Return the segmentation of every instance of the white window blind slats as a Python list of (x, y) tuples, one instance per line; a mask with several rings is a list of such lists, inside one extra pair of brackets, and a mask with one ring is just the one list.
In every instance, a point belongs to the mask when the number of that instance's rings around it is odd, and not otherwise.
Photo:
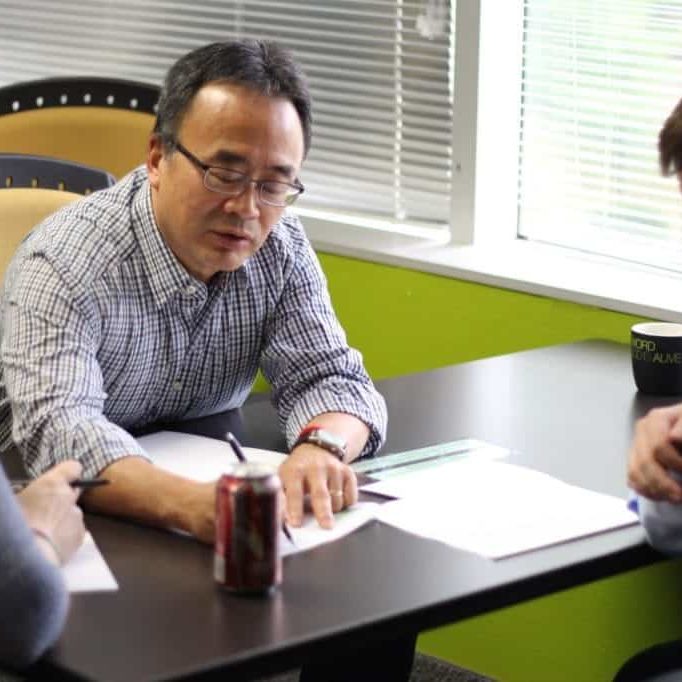
[[(604, 78), (613, 75), (619, 71), (624, 78), (628, 78), (650, 74), (650, 70), (653, 66), (660, 67), (660, 56), (637, 53), (633, 53), (617, 60), (613, 59), (607, 62), (602, 61), (604, 56), (592, 51), (581, 54), (576, 54), (572, 57), (567, 54), (563, 55), (552, 56), (552, 68), (557, 77), (556, 83), (558, 87), (567, 76), (580, 74), (585, 80), (581, 82), (581, 86), (596, 85)], [(529, 67), (528, 72), (534, 74)], [(627, 87), (627, 81), (622, 84)], [(576, 59), (580, 60), (578, 66)], [(654, 85), (650, 81), (650, 86)], [(565, 48), (569, 51), (570, 47)]]
[[(305, 168), (302, 178), (308, 183), (310, 172), (317, 171), (322, 171), (331, 166), (336, 166), (343, 172), (348, 172), (349, 176), (361, 178), (369, 181), (373, 179), (377, 182), (379, 178), (393, 173), (392, 158), (388, 156), (382, 159), (381, 157), (371, 157), (359, 158), (352, 163), (346, 165), (347, 155), (342, 153), (336, 153), (326, 150), (321, 164), (318, 160), (311, 160), (309, 168)], [(339, 171), (334, 172), (338, 175)]]
[[(391, 129), (395, 130), (396, 107), (382, 97), (369, 97), (339, 93), (315, 101), (314, 118), (316, 124), (326, 124), (332, 127), (348, 125), (350, 116), (354, 124), (358, 118), (367, 118), (366, 125), (368, 130), (380, 122), (388, 123)], [(403, 113), (401, 117), (401, 128), (413, 128), (416, 135), (421, 133), (426, 137), (432, 137), (434, 130), (440, 137), (440, 141), (444, 142), (451, 129), (451, 123), (447, 118), (445, 113), (437, 108), (425, 107), (421, 106), (408, 108), (403, 106)]]
[[(340, 213), (348, 212), (393, 221), (446, 225), (450, 217), (454, 4), (439, 0), (302, 0), (298, 1), (248, 0), (118, 0), (88, 0), (86, 12), (81, 1), (65, 0), (0, 0), (0, 84), (61, 75), (105, 75), (159, 83), (170, 64), (184, 52), (209, 42), (244, 36), (276, 39), (291, 49), (304, 66), (314, 98), (313, 146), (302, 175), (307, 188), (301, 204)], [(433, 5), (451, 5), (442, 32), (432, 39), (420, 35), (416, 22)]]
[[(597, 178), (593, 176), (589, 189), (578, 192), (568, 189), (565, 194), (566, 200), (581, 201), (585, 206), (589, 206), (591, 211), (601, 211), (606, 214), (616, 211), (620, 214), (625, 210), (631, 215), (650, 220), (651, 216), (650, 212), (658, 206), (656, 194), (649, 194), (642, 190), (637, 190), (636, 185), (621, 185), (618, 192), (612, 193), (607, 183), (600, 183)], [(638, 223), (631, 229), (636, 230), (642, 226)], [(664, 193), (659, 191), (658, 198)]]
[(448, 166), (444, 164), (440, 167), (434, 167), (429, 156), (422, 154), (404, 152), (402, 156), (404, 167), (411, 171), (419, 171), (418, 176), (416, 173), (408, 173), (406, 177), (412, 177), (412, 175), (417, 175), (414, 179), (416, 183), (421, 179), (431, 182), (445, 181), (449, 172)]
[(316, 145), (317, 152), (316, 156), (319, 160), (324, 156), (326, 150), (332, 150), (343, 153), (344, 151), (348, 151), (348, 145), (352, 144), (356, 150), (360, 151), (367, 148), (367, 144), (378, 143), (384, 143), (387, 149), (393, 139), (391, 135), (378, 132), (367, 132), (355, 134), (352, 130), (342, 130), (339, 128), (330, 128), (322, 126), (316, 128), (324, 134), (324, 139), (319, 141)]
[(674, 268), (682, 268), (681, 200), (676, 181), (659, 177), (657, 143), (660, 126), (682, 95), (682, 5), (652, 0), (606, 0), (597, 4), (589, 0), (525, 0), (519, 190), (519, 236), (587, 251)]

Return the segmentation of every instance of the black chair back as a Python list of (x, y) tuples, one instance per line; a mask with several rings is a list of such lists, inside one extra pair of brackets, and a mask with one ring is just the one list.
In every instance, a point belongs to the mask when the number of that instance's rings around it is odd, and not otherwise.
[(7, 188), (44, 188), (71, 192), (81, 194), (85, 194), (112, 186), (116, 181), (113, 175), (106, 171), (90, 167), (86, 165), (50, 157), (18, 154), (0, 154), (0, 189)]
[(159, 87), (151, 84), (122, 79), (90, 77), (61, 77), (29, 81), (11, 84), (0, 88), (0, 116), (35, 109), (64, 106), (94, 106), (127, 109), (155, 114), (160, 91)]

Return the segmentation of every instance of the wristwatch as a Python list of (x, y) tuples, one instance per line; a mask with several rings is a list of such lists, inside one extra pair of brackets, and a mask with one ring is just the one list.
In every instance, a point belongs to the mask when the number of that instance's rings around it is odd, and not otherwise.
[(302, 430), (292, 448), (292, 450), (299, 445), (306, 443), (313, 444), (326, 450), (336, 457), (339, 461), (343, 462), (346, 454), (347, 444), (343, 438), (317, 425), (310, 425)]

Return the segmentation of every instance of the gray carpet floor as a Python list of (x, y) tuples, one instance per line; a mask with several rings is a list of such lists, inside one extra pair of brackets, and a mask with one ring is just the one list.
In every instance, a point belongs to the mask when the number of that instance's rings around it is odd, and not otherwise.
[(481, 675), (467, 669), (459, 667), (450, 663), (434, 657), (417, 653), (415, 659), (410, 682), (494, 682), (493, 678)]
[[(472, 671), (454, 665), (446, 661), (417, 652), (415, 659), (410, 682), (495, 682), (492, 678), (480, 675)], [(298, 682), (298, 671), (292, 671), (287, 673), (260, 679), (253, 682)], [(389, 680), (377, 680), (377, 682), (392, 682)]]

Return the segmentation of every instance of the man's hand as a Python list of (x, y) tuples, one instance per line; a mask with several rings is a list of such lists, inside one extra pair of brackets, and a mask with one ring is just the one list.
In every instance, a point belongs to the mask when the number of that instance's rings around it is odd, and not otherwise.
[(628, 483), (636, 492), (649, 499), (674, 503), (682, 503), (682, 485), (670, 475), (671, 471), (682, 474), (682, 404), (670, 407), (653, 409), (636, 424), (634, 441), (629, 454)]
[(356, 475), (351, 468), (323, 449), (310, 444), (303, 444), (296, 447), (280, 467), (279, 472), (286, 499), (286, 516), (288, 523), (295, 527), (300, 526), (302, 522), (304, 509), (304, 496), (308, 494), (314, 515), (322, 528), (331, 528), (333, 524), (333, 514), (355, 503), (358, 497)]
[(74, 461), (67, 461), (59, 464), (31, 483), (17, 495), (17, 500), (30, 527), (48, 539), (41, 547), (47, 558), (58, 563), (65, 563), (82, 544), (85, 532), (82, 512), (77, 505), (79, 492), (70, 486), (70, 482), (78, 478), (81, 472), (81, 465)]

